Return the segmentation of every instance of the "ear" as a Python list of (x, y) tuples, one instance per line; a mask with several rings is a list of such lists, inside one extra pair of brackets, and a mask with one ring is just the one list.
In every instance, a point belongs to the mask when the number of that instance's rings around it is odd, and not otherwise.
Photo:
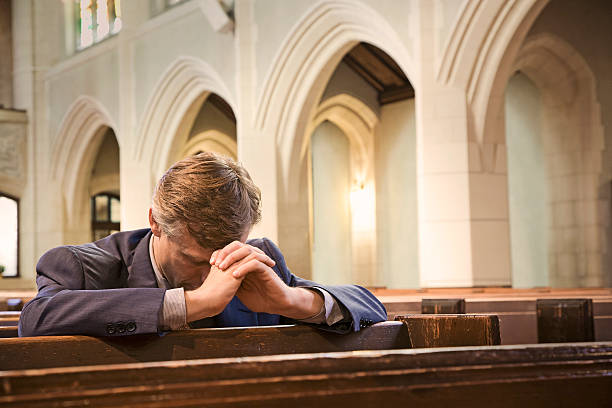
[(161, 229), (159, 225), (155, 220), (152, 213), (152, 208), (149, 208), (149, 212), (148, 214), (150, 226), (153, 234), (159, 238), (161, 235)]

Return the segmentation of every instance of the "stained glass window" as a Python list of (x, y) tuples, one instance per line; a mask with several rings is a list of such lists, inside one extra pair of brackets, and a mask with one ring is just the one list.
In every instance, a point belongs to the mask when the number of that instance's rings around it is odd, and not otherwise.
[(0, 230), (0, 272), (2, 277), (18, 277), (18, 238), (18, 204), (17, 200), (0, 193), (0, 224), (2, 227)]
[(107, 193), (101, 193), (92, 197), (92, 236), (94, 241), (105, 237), (120, 230), (120, 200), (118, 196)]
[(122, 26), (120, 0), (75, 0), (78, 21), (77, 28), (78, 32), (77, 41), (77, 49), (84, 49), (120, 31)]

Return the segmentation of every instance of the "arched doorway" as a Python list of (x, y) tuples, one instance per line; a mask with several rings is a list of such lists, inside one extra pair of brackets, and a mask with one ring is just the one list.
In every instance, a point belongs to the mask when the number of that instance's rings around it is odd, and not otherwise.
[(302, 159), (307, 158), (309, 167), (302, 164), (303, 171), (309, 188), (310, 235), (312, 276), (317, 281), (337, 284), (355, 282), (366, 286), (417, 287), (419, 280), (418, 273), (416, 163), (416, 133), (414, 105), (414, 89), (401, 69), (385, 52), (370, 44), (359, 43), (345, 55), (334, 71), (324, 91), (314, 116), (306, 131)]

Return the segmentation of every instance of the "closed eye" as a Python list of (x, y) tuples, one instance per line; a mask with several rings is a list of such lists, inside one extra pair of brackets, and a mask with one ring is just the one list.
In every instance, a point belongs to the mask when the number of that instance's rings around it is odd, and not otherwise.
[(182, 257), (189, 263), (195, 266), (201, 266), (208, 265), (210, 260), (198, 258), (195, 258), (185, 253), (182, 253)]

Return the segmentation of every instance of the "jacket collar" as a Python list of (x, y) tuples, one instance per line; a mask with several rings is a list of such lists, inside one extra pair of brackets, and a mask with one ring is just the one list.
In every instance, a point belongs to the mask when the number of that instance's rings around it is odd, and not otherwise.
[(150, 230), (140, 240), (134, 249), (132, 261), (128, 268), (128, 287), (158, 287), (150, 258), (149, 249), (149, 241), (152, 234)]

